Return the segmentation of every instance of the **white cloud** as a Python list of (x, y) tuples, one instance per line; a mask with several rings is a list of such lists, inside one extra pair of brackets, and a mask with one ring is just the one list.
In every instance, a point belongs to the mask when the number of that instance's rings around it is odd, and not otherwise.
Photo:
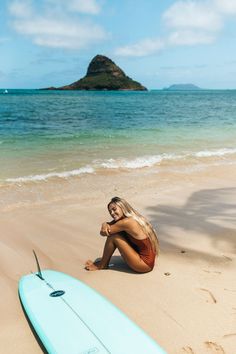
[[(77, 11), (82, 13), (86, 13), (94, 15), (98, 14), (100, 12), (100, 8), (96, 1), (97, 0), (72, 0), (68, 2), (68, 4), (69, 8), (73, 11)], [(64, 2), (65, 4), (65, 1)]]
[(228, 16), (236, 14), (236, 0), (203, 0), (199, 1), (195, 0), (187, 0), (185, 1), (181, 0), (173, 4), (163, 15), (163, 20), (168, 29), (171, 31), (169, 35), (168, 43), (172, 45), (188, 45), (209, 44), (214, 42), (223, 28)]
[(162, 49), (172, 46), (180, 46), (206, 45), (215, 42), (219, 33), (223, 30), (224, 24), (228, 17), (231, 16), (236, 15), (236, 0), (178, 0), (165, 11), (162, 16), (163, 23), (166, 34), (161, 38), (146, 39), (130, 45), (121, 47), (116, 49), (115, 54), (122, 56), (146, 56), (152, 54), (157, 53)]
[(157, 38), (140, 41), (129, 46), (124, 46), (115, 50), (115, 54), (122, 56), (145, 56), (159, 52), (160, 50), (173, 45), (177, 46), (179, 45), (186, 46), (202, 44), (209, 44), (215, 41), (216, 36), (223, 26), (222, 16), (219, 11), (216, 11), (216, 4), (211, 1), (221, 1), (219, 0), (207, 0), (203, 1), (189, 0), (184, 1), (182, 0), (176, 2), (165, 11), (162, 17), (164, 26), (166, 30), (166, 35), (162, 38)]
[[(28, 0), (15, 0), (10, 4), (9, 9), (10, 13), (14, 19), (12, 21), (13, 28), (19, 33), (30, 37), (33, 43), (40, 46), (55, 48), (76, 49), (80, 49), (99, 41), (105, 40), (108, 36), (101, 26), (88, 19), (88, 16), (84, 19), (82, 15), (75, 14), (74, 11), (94, 15), (98, 13), (100, 9), (95, 0), (73, 0), (68, 2), (57, 0), (45, 0), (40, 3), (43, 7), (39, 7), (39, 3)], [(52, 5), (55, 4), (54, 11), (52, 12)], [(73, 16), (69, 13), (73, 10)]]
[(135, 44), (128, 46), (124, 46), (116, 49), (115, 54), (121, 56), (133, 56), (138, 57), (150, 55), (159, 51), (163, 48), (163, 44), (164, 45), (162, 41), (158, 39), (145, 39)]
[(195, 29), (211, 31), (215, 32), (222, 28), (222, 21), (221, 17), (210, 4), (208, 1), (201, 2), (191, 1), (178, 1), (173, 5), (163, 14), (163, 18), (167, 26), (173, 29)]
[(32, 4), (31, 0), (24, 0), (22, 1), (18, 0), (14, 0), (16, 1), (12, 1), (9, 5), (9, 10), (10, 14), (16, 17), (26, 18), (31, 16), (32, 14), (33, 9), (32, 8)]
[(33, 42), (38, 45), (48, 47), (56, 48), (79, 49), (85, 47), (86, 45), (105, 38), (105, 34), (103, 30), (98, 26), (94, 24), (88, 23), (69, 22), (68, 20), (61, 20), (46, 18), (35, 17), (35, 18), (22, 21), (21, 20), (17, 20), (13, 22), (15, 28), (17, 32), (31, 37)]
[(63, 0), (41, 0), (44, 4), (45, 7), (49, 9), (58, 10), (69, 12), (77, 12), (83, 14), (85, 14), (96, 15), (100, 13), (101, 9), (100, 5), (97, 2), (97, 0), (67, 0), (69, 1)]
[(217, 9), (220, 13), (228, 15), (232, 15), (236, 14), (236, 1), (234, 0), (214, 0), (214, 4), (216, 7), (216, 11)]
[(187, 46), (201, 44), (209, 44), (215, 41), (215, 36), (210, 33), (206, 33), (198, 31), (198, 32), (186, 30), (187, 31), (180, 31), (172, 32), (168, 39), (168, 43), (172, 45), (185, 45)]

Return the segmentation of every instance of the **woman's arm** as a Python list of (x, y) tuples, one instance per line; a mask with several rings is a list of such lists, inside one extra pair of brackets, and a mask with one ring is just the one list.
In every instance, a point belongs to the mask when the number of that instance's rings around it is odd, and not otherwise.
[(110, 232), (110, 225), (116, 224), (115, 223), (115, 221), (113, 220), (109, 222), (106, 222), (102, 223), (100, 233), (100, 235), (105, 236), (109, 236)]
[(131, 222), (130, 218), (125, 218), (111, 223), (107, 226), (109, 226), (109, 235), (110, 235), (124, 231), (128, 232), (130, 230)]
[(110, 223), (104, 222), (103, 224), (102, 222), (100, 233), (101, 236), (109, 236), (110, 232)]
[(134, 233), (136, 224), (135, 220), (134, 220), (131, 218), (126, 217), (126, 218), (116, 221), (117, 222), (113, 221), (109, 223), (105, 222), (103, 223), (101, 228), (100, 235), (104, 236), (108, 236), (114, 234), (124, 231), (131, 234), (131, 235)]

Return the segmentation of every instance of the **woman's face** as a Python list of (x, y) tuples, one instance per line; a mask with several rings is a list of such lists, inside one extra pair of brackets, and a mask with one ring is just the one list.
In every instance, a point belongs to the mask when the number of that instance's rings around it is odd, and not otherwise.
[(120, 207), (116, 204), (115, 203), (111, 203), (110, 205), (109, 203), (108, 209), (111, 216), (114, 220), (115, 221), (117, 221), (125, 217), (124, 216), (122, 209), (120, 208), (122, 207)]

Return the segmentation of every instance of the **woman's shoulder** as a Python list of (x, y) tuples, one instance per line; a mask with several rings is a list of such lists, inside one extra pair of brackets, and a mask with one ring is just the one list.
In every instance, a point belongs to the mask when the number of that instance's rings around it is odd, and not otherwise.
[(135, 229), (136, 230), (140, 228), (140, 225), (137, 220), (136, 220), (131, 216), (132, 217), (127, 217), (122, 220), (124, 220), (124, 224), (127, 228), (131, 229)]
[(114, 223), (117, 224), (118, 224), (126, 226), (134, 226), (138, 223), (137, 222), (133, 217), (125, 217), (121, 219)]

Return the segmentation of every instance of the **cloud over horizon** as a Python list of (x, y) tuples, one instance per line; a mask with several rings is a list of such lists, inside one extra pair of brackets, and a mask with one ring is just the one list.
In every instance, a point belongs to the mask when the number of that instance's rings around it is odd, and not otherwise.
[(15, 31), (30, 38), (34, 44), (41, 46), (53, 48), (76, 49), (84, 48), (98, 41), (103, 41), (109, 37), (102, 27), (94, 22), (92, 17), (100, 13), (100, 7), (95, 0), (71, 0), (69, 3), (61, 0), (43, 0), (40, 4), (34, 0), (14, 0), (8, 5), (9, 12), (12, 17), (11, 24)]
[(115, 54), (119, 56), (146, 56), (157, 53), (162, 50), (171, 46), (185, 46), (204, 45), (214, 43), (217, 39), (219, 33), (223, 30), (225, 21), (228, 16), (236, 15), (236, 0), (204, 0), (200, 1), (194, 0), (178, 0), (165, 11), (162, 16), (163, 25), (166, 33), (163, 37), (155, 38), (147, 38), (136, 43), (119, 47), (115, 49)]
[(160, 50), (164, 47), (164, 43), (159, 39), (155, 39), (145, 39), (135, 44), (128, 46), (129, 45), (119, 48), (118, 47), (115, 51), (116, 55), (125, 56), (137, 56), (135, 57), (150, 55)]

